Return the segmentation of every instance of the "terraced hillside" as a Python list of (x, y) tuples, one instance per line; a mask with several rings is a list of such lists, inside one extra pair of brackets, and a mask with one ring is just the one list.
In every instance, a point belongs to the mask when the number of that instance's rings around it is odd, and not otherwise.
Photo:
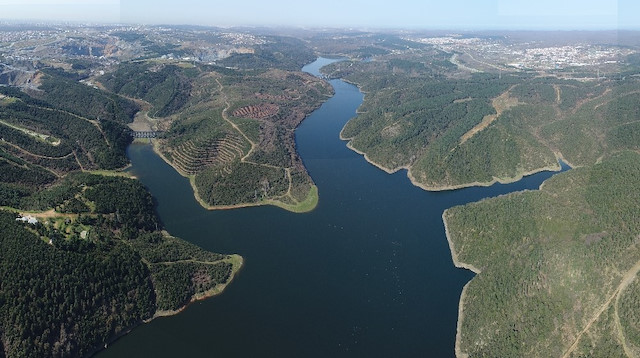
[(279, 107), (273, 104), (269, 103), (265, 103), (263, 104), (254, 106), (254, 105), (247, 106), (237, 109), (233, 112), (233, 116), (241, 118), (262, 119), (273, 116), (278, 113)]
[(204, 140), (189, 140), (166, 152), (166, 156), (170, 157), (175, 168), (184, 175), (188, 176), (197, 174), (210, 166), (220, 166), (225, 168), (230, 173), (229, 164), (236, 160), (240, 159), (244, 153), (243, 139), (239, 136), (227, 135), (222, 138), (211, 138)]

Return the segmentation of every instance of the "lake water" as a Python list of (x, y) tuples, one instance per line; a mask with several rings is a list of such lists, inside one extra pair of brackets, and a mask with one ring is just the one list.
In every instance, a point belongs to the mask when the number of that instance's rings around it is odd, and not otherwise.
[[(356, 87), (339, 80), (332, 80), (336, 94), (304, 121), (296, 132), (298, 151), (319, 189), (319, 206), (308, 214), (293, 214), (275, 207), (260, 207), (221, 211), (205, 211), (194, 199), (189, 183), (156, 155), (149, 145), (131, 145), (129, 151), (133, 171), (157, 199), (159, 216), (168, 232), (214, 252), (237, 253), (245, 257), (245, 267), (222, 295), (193, 304), (176, 316), (160, 318), (137, 328), (99, 353), (99, 357), (175, 357), (179, 356), (270, 357), (453, 357), (459, 295), (473, 273), (453, 266), (441, 219), (442, 211), (452, 206), (523, 189), (535, 189), (553, 174), (548, 172), (529, 176), (516, 183), (443, 192), (427, 192), (411, 185), (404, 171), (389, 175), (369, 164), (339, 140), (339, 131), (354, 114), (364, 98)], [(316, 75), (319, 68), (332, 60), (320, 59), (303, 69)]]

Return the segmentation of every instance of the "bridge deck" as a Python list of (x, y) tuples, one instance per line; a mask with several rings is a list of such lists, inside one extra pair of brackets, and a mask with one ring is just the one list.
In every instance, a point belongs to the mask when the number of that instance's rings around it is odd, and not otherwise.
[(162, 133), (164, 133), (161, 131), (131, 131), (130, 133), (133, 138), (155, 138)]

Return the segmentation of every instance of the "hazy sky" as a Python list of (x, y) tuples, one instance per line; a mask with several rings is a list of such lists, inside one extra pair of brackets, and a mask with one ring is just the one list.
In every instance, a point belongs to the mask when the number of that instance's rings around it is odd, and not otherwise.
[(603, 29), (629, 28), (640, 29), (640, 1), (636, 0), (401, 0), (334, 0), (312, 1), (268, 0), (0, 0), (0, 19), (25, 19), (120, 23), (173, 24), (193, 24), (219, 26), (250, 25), (322, 27), (415, 28), (482, 29)]

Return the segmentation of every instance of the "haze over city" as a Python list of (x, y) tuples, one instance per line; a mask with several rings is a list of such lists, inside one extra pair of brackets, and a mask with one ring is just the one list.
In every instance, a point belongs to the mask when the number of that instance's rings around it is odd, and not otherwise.
[(163, 0), (0, 0), (1, 11), (0, 20), (20, 21), (24, 20), (146, 24), (184, 24), (214, 26), (272, 26), (386, 28), (493, 29), (597, 30), (608, 29), (638, 29), (640, 5), (632, 0), (569, 0), (563, 1), (543, 0), (534, 2), (502, 0), (472, 1), (468, 0), (434, 1), (406, 0), (402, 1), (364, 0), (345, 1), (331, 0), (316, 3), (281, 0), (269, 1), (247, 0), (230, 2), (191, 0), (180, 1)]

